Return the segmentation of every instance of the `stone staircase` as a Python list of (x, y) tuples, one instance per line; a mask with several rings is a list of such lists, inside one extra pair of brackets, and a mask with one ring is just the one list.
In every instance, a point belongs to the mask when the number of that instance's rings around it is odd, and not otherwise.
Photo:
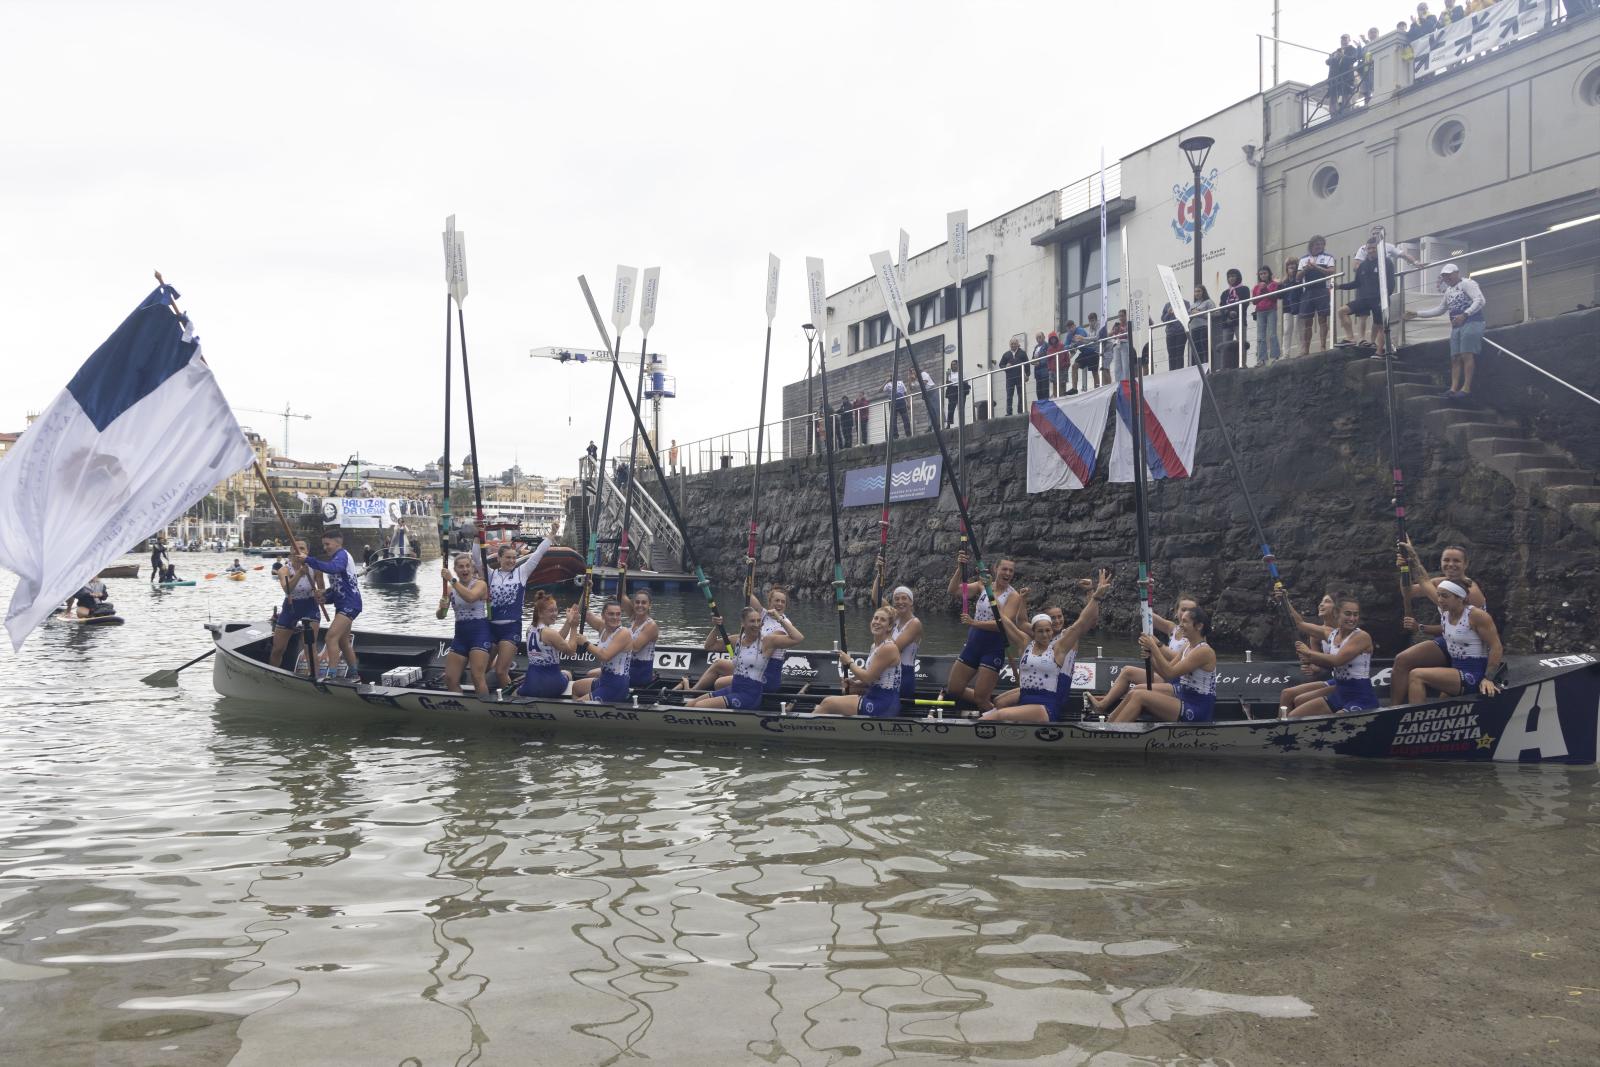
[[(1394, 369), (1395, 395), (1401, 406), (1402, 425), (1420, 426), (1428, 434), (1449, 441), (1481, 465), (1495, 471), (1518, 488), (1569, 518), (1600, 541), (1600, 489), (1594, 473), (1561, 449), (1524, 432), (1516, 420), (1505, 417), (1479, 399), (1451, 399), (1441, 395), (1447, 383), (1441, 375), (1397, 359)], [(1379, 404), (1386, 403), (1384, 362), (1376, 359), (1358, 357), (1345, 366), (1346, 381)]]

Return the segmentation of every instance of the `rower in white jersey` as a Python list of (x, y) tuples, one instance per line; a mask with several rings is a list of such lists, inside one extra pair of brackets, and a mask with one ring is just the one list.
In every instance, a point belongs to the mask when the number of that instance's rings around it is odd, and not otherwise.
[[(1482, 586), (1466, 575), (1469, 559), (1466, 548), (1450, 544), (1440, 552), (1440, 577), (1430, 576), (1408, 537), (1401, 545), (1396, 564), (1405, 563), (1408, 559), (1417, 579), (1409, 589), (1403, 591), (1403, 599), (1408, 605), (1414, 598), (1425, 597), (1438, 606), (1437, 584), (1441, 580), (1449, 580), (1467, 591), (1466, 603), (1474, 608), (1487, 610), (1487, 603)], [(1408, 698), (1410, 671), (1426, 667), (1449, 667), (1452, 661), (1440, 626), (1418, 625), (1417, 619), (1408, 615), (1401, 624), (1409, 632), (1419, 632), (1434, 639), (1413, 644), (1397, 654), (1392, 664), (1390, 684), (1391, 703), (1402, 703)]]
[(598, 620), (598, 636), (595, 642), (579, 647), (592, 650), (601, 665), (598, 671), (573, 683), (572, 696), (576, 699), (588, 699), (593, 702), (618, 702), (626, 699), (631, 662), (632, 633), (623, 623), (623, 614), (620, 604), (614, 599), (607, 599)]
[(660, 629), (652, 616), (652, 597), (648, 588), (635, 589), (630, 598), (631, 616), (628, 624), (632, 635), (630, 674), (630, 688), (646, 688), (656, 683), (655, 668), (655, 651)]
[(908, 586), (900, 585), (893, 590), (890, 600), (894, 615), (891, 637), (900, 653), (900, 694), (902, 706), (908, 706), (916, 699), (917, 658), (923, 633), (923, 624), (915, 613), (914, 594)]
[(454, 575), (449, 566), (441, 566), (444, 588), (436, 614), (441, 620), (453, 611), (455, 616), (455, 630), (445, 658), (445, 687), (453, 693), (462, 693), (460, 681), (464, 667), (469, 669), (476, 694), (481, 698), (488, 692), (487, 672), (491, 642), (488, 620), (488, 584), (477, 574), (472, 553), (462, 552), (454, 558)]
[(847, 694), (825, 697), (816, 707), (815, 714), (894, 718), (900, 714), (900, 681), (903, 668), (900, 651), (893, 638), (894, 610), (884, 605), (874, 612), (869, 627), (874, 642), (864, 666), (858, 666), (848, 650), (839, 650), (841, 673), (865, 687), (861, 695)]
[(556, 624), (559, 609), (555, 597), (547, 591), (539, 590), (534, 595), (533, 607), (535, 620), (527, 635), (527, 671), (517, 690), (519, 697), (556, 697), (565, 694), (572, 681), (570, 674), (560, 668), (562, 655), (574, 655), (579, 647), (580, 612), (576, 602), (569, 607), (564, 625), (558, 628)]
[[(1107, 693), (1100, 697), (1090, 693), (1085, 695), (1087, 709), (1104, 713), (1118, 705), (1133, 687), (1146, 688), (1146, 675), (1143, 667), (1130, 665), (1120, 668)], [(1180, 593), (1173, 605), (1171, 619), (1152, 612), (1152, 625), (1154, 630), (1168, 635), (1167, 650), (1180, 657), (1187, 648), (1188, 641), (1182, 634), (1177, 622), (1182, 612), (1198, 606), (1196, 598), (1186, 593)], [(1159, 692), (1172, 693), (1172, 684), (1157, 678), (1150, 687)]]
[(1165, 693), (1146, 688), (1134, 688), (1109, 717), (1110, 722), (1134, 722), (1144, 712), (1161, 721), (1208, 722), (1213, 719), (1216, 687), (1216, 655), (1209, 644), (1210, 618), (1204, 609), (1196, 607), (1179, 613), (1178, 626), (1187, 643), (1181, 655), (1175, 655), (1152, 635), (1139, 635), (1139, 643), (1157, 674), (1173, 683), (1172, 693)]
[(1287, 714), (1292, 717), (1372, 710), (1379, 705), (1370, 680), (1373, 642), (1369, 634), (1360, 628), (1360, 605), (1354, 597), (1342, 596), (1338, 601), (1339, 624), (1322, 642), (1322, 652), (1316, 652), (1303, 642), (1296, 643), (1296, 650), (1302, 662), (1330, 672), (1332, 683), (1327, 694), (1299, 702)]
[[(788, 595), (782, 587), (774, 584), (769, 591), (765, 606), (753, 596), (749, 598), (749, 607), (760, 615), (763, 636), (792, 632), (795, 636), (795, 642), (775, 646), (775, 653), (767, 662), (764, 682), (765, 692), (776, 692), (781, 688), (783, 663), (787, 648), (805, 639), (787, 618)], [(702, 691), (713, 691), (727, 687), (733, 674), (732, 660), (723, 658), (711, 661), (693, 688)], [(690, 688), (686, 678), (679, 683), (680, 690)]]
[(1026, 631), (1002, 615), (1002, 619), (1011, 637), (1024, 645), (1019, 660), (1019, 694), (1014, 704), (1006, 707), (996, 706), (983, 715), (982, 719), (1015, 722), (1059, 722), (1064, 720), (1079, 640), (1098, 622), (1100, 602), (1109, 590), (1112, 576), (1110, 570), (1102, 569), (1082, 611), (1073, 624), (1056, 635), (1050, 615), (1042, 612), (1032, 618), (1030, 630)]
[[(314, 654), (321, 618), (320, 578), (310, 567), (295, 564), (291, 558), (275, 575), (286, 596), (275, 617), (269, 664), (275, 667), (281, 666), (286, 653), (288, 642), (294, 632), (310, 630), (306, 638)], [(303, 556), (306, 543), (297, 541), (298, 552)]]
[(1408, 680), (1410, 704), (1427, 699), (1427, 690), (1431, 688), (1447, 696), (1476, 693), (1490, 697), (1499, 691), (1493, 677), (1500, 667), (1503, 651), (1497, 627), (1488, 612), (1472, 606), (1467, 600), (1468, 591), (1455, 581), (1443, 580), (1436, 585), (1442, 628), (1451, 666), (1419, 668), (1412, 671)]
[[(765, 690), (768, 665), (777, 652), (795, 645), (800, 639), (799, 631), (784, 617), (779, 617), (779, 628), (775, 631), (767, 629), (763, 622), (773, 617), (771, 612), (748, 606), (742, 609), (739, 632), (734, 642), (728, 683), (717, 692), (697, 698), (686, 706), (701, 708), (726, 708), (744, 710), (760, 710)], [(705, 643), (707, 651), (723, 650), (722, 619), (715, 616)]]
[[(955, 664), (951, 666), (946, 683), (946, 691), (952, 698), (965, 699), (985, 712), (993, 706), (992, 694), (1005, 661), (1009, 637), (997, 619), (987, 591), (981, 581), (963, 582), (961, 575), (967, 561), (966, 552), (961, 552), (946, 591), (963, 602), (961, 621), (969, 627), (968, 636)], [(1015, 624), (1026, 612), (1026, 598), (1011, 585), (1016, 571), (1014, 561), (1002, 558), (995, 569), (993, 586), (999, 610)], [(967, 604), (975, 596), (976, 601), (971, 614), (967, 614)]]
[(490, 670), (500, 688), (510, 686), (511, 669), (518, 652), (518, 641), (522, 625), (527, 583), (553, 542), (548, 534), (532, 552), (519, 559), (515, 543), (502, 544), (495, 555), (496, 566), (486, 572), (489, 589), (490, 627), (493, 644), (493, 657)]
[[(1052, 605), (1044, 609), (1043, 613), (1049, 617), (1052, 629), (1051, 644), (1060, 638), (1066, 627), (1064, 610), (1060, 606)], [(1021, 688), (1012, 688), (994, 698), (994, 708), (1007, 708), (1017, 706), (1021, 696)], [(1078, 586), (1086, 592), (1092, 592), (1094, 585), (1093, 579), (1078, 579)]]
[[(1315, 644), (1323, 654), (1331, 654), (1330, 635), (1338, 629), (1340, 615), (1339, 605), (1345, 594), (1329, 589), (1319, 603), (1317, 621), (1311, 622), (1303, 618), (1286, 596), (1275, 593), (1270, 599), (1284, 606), (1299, 632)], [(1327, 675), (1326, 669), (1301, 658), (1301, 673), (1307, 680), (1284, 688), (1280, 693), (1279, 717), (1287, 716), (1300, 704), (1315, 699), (1333, 696), (1335, 687)]]

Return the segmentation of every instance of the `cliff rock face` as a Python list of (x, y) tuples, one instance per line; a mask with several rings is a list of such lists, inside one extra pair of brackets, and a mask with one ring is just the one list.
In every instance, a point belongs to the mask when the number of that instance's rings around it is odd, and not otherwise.
[[(1310, 614), (1325, 589), (1348, 590), (1362, 600), (1365, 624), (1387, 655), (1405, 646), (1396, 578), (1388, 416), (1385, 401), (1354, 388), (1346, 366), (1365, 357), (1347, 350), (1213, 376), (1211, 384), (1286, 585), (1300, 610)], [(1432, 568), (1445, 544), (1462, 544), (1472, 553), (1469, 574), (1482, 583), (1509, 651), (1593, 651), (1600, 635), (1600, 562), (1595, 535), (1402, 412), (1401, 437), (1410, 536)], [(1015, 416), (969, 426), (964, 449), (972, 517), (990, 567), (1003, 555), (1013, 559), (1033, 605), (1064, 604), (1071, 617), (1082, 603), (1070, 584), (1103, 565), (1116, 570), (1116, 591), (1108, 600), (1101, 625), (1108, 632), (1137, 632), (1134, 488), (1104, 481), (1112, 427), (1108, 426), (1095, 479), (1087, 489), (1030, 496), (1026, 491), (1027, 420)], [(1288, 653), (1294, 640), (1282, 613), (1268, 603), (1270, 580), (1215, 416), (1207, 405), (1192, 478), (1152, 483), (1150, 527), (1158, 609), (1183, 590), (1212, 610), (1218, 647)], [(759, 576), (791, 587), (798, 598), (829, 598), (832, 559), (825, 461), (820, 457), (771, 463), (763, 470)], [(674, 480), (694, 546), (724, 602), (735, 600), (742, 577), (751, 471), (747, 468)], [(948, 481), (939, 499), (893, 506), (888, 557), (892, 583), (911, 585), (924, 612), (959, 610), (946, 591), (959, 543), (959, 520)], [(1595, 410), (1529, 371), (1489, 355), (1480, 358), (1479, 401), (1525, 418), (1530, 431), (1567, 435), (1559, 443), (1591, 470), (1596, 466)], [(1518, 353), (1594, 392), (1599, 315), (1588, 313), (1493, 333)], [(861, 603), (869, 594), (878, 542), (877, 506), (840, 512), (848, 596)], [(1402, 366), (1437, 374), (1442, 390), (1448, 354), (1434, 344), (1404, 351)], [(883, 463), (883, 445), (836, 453), (837, 472)], [(937, 453), (933, 436), (896, 441), (896, 459)], [(1431, 606), (1419, 599), (1413, 608), (1423, 621), (1436, 621)]]

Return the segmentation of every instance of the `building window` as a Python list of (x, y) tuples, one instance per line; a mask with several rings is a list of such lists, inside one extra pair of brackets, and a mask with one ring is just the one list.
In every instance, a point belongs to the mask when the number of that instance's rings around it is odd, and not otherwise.
[(893, 326), (889, 315), (886, 313), (867, 320), (861, 323), (862, 342), (861, 348), (870, 349), (889, 342), (893, 339)]
[(1465, 131), (1463, 123), (1451, 118), (1440, 124), (1435, 130), (1431, 138), (1431, 146), (1434, 153), (1441, 157), (1449, 157), (1459, 152), (1463, 144)]
[(1117, 229), (1108, 233), (1109, 259), (1105, 265), (1107, 275), (1104, 302), (1101, 293), (1102, 254), (1098, 232), (1060, 245), (1059, 257), (1061, 281), (1060, 298), (1060, 321), (1052, 328), (1064, 326), (1067, 319), (1082, 325), (1091, 311), (1099, 315), (1103, 302), (1110, 316), (1114, 316), (1119, 308), (1120, 291), (1121, 235)]
[(1336, 168), (1331, 165), (1325, 165), (1317, 170), (1312, 177), (1311, 184), (1312, 193), (1319, 198), (1324, 199), (1332, 197), (1337, 190), (1339, 183), (1339, 173)]
[(861, 347), (861, 323), (853, 324), (848, 327), (848, 353), (853, 354), (859, 351)]
[(1600, 67), (1596, 67), (1588, 72), (1580, 81), (1578, 91), (1579, 100), (1585, 105), (1600, 107)]
[(945, 306), (944, 295), (942, 291), (921, 298), (913, 302), (908, 309), (910, 331), (915, 332), (942, 323), (945, 319)]
[(964, 297), (963, 314), (969, 314), (987, 308), (987, 290), (988, 274), (982, 277), (966, 281), (963, 287)]

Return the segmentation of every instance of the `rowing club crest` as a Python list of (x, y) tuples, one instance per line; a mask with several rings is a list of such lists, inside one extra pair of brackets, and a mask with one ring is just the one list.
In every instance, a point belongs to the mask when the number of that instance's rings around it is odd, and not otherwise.
[(1185, 245), (1192, 243), (1198, 223), (1201, 234), (1209, 233), (1213, 226), (1219, 210), (1215, 194), (1215, 186), (1218, 172), (1214, 167), (1208, 176), (1203, 176), (1198, 198), (1193, 184), (1174, 184), (1173, 191), (1176, 207), (1175, 217), (1171, 222), (1175, 238)]

